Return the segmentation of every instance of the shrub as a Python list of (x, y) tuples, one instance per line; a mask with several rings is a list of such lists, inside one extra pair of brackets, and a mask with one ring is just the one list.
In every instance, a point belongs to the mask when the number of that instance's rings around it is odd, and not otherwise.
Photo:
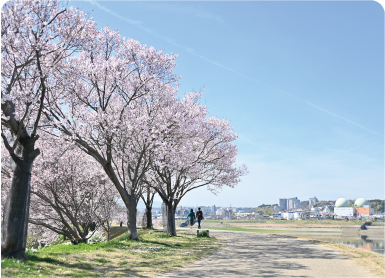
[(209, 237), (208, 233), (206, 232), (208, 231), (200, 231), (198, 235), (198, 237)]

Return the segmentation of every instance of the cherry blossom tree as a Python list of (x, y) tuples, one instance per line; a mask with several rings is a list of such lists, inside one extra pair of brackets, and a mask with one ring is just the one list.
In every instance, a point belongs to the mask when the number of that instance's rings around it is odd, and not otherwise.
[(121, 213), (121, 207), (118, 203), (119, 199), (118, 193), (112, 184), (108, 187), (104, 187), (103, 193), (100, 199), (100, 207), (95, 215), (95, 216), (98, 221), (93, 224), (99, 223), (106, 233), (108, 242), (110, 239), (110, 235), (112, 223), (116, 218), (125, 217), (127, 220), (127, 216)]
[[(176, 98), (178, 78), (172, 73), (177, 55), (169, 55), (131, 39), (122, 38), (119, 33), (108, 28), (97, 31), (95, 23), (87, 19), (86, 15), (75, 9), (60, 9), (56, 1), (29, 1), (9, 1), (4, 7), (2, 13), (2, 133), (3, 143), (12, 160), (12, 179), (4, 208), (2, 232), (2, 256), (24, 257), (29, 211), (31, 171), (33, 162), (40, 152), (35, 146), (38, 130), (59, 138), (74, 145), (98, 163), (116, 189), (127, 210), (127, 224), (130, 238), (138, 239), (136, 227), (136, 207), (145, 183), (151, 185), (168, 207), (171, 234), (175, 235), (174, 207), (186, 193), (197, 187), (207, 185), (214, 191), (224, 185), (234, 186), (246, 169), (233, 167), (237, 148), (230, 143), (236, 138), (228, 122), (214, 118), (206, 118), (207, 112), (205, 107), (198, 105), (199, 94), (189, 94), (181, 100)], [(85, 193), (73, 194), (57, 179), (49, 174), (39, 188), (49, 185), (45, 192), (58, 192), (54, 199), (66, 194), (76, 196), (90, 196)], [(81, 187), (81, 182), (74, 177), (74, 191), (86, 190), (86, 186)], [(42, 191), (33, 191), (35, 196), (47, 203), (50, 198), (43, 197)], [(50, 206), (60, 215), (64, 210), (51, 202)], [(100, 177), (89, 173), (88, 179)], [(75, 172), (83, 167), (78, 165), (73, 168)], [(73, 219), (73, 215), (66, 214), (64, 218)], [(54, 173), (61, 173), (61, 169), (55, 168)], [(76, 231), (78, 236), (88, 236)]]
[[(89, 231), (94, 230), (105, 222), (108, 222), (111, 218), (112, 208), (117, 200), (116, 192), (102, 170), (99, 164), (87, 157), (74, 146), (69, 146), (67, 150), (64, 150), (60, 156), (53, 155), (52, 153), (46, 156), (44, 152), (41, 158), (36, 161), (34, 168), (32, 181), (31, 216), (29, 222), (49, 229), (61, 235), (68, 237), (74, 245), (80, 242), (86, 242), (90, 236)], [(45, 147), (46, 150), (50, 148)]]
[(152, 186), (162, 199), (167, 208), (168, 226), (168, 231), (172, 236), (176, 236), (175, 219), (175, 210), (180, 201), (188, 192), (199, 187), (205, 186), (216, 195), (223, 186), (233, 187), (239, 183), (241, 176), (247, 173), (246, 165), (239, 167), (235, 166), (237, 151), (237, 147), (232, 143), (237, 137), (228, 121), (219, 119), (215, 117), (207, 117), (207, 108), (198, 104), (202, 93), (191, 93), (181, 100), (181, 104), (173, 118), (170, 118), (169, 131), (163, 139), (163, 144), (168, 150), (166, 155), (152, 157), (152, 171), (146, 175), (146, 183)]
[(51, 92), (50, 82), (62, 68), (64, 60), (86, 43), (96, 30), (95, 23), (87, 19), (87, 15), (77, 9), (61, 7), (56, 0), (43, 1), (39, 0), (15, 0), (4, 3), (1, 16), (1, 46), (2, 62), (1, 71), (2, 75), (1, 86), (1, 116), (2, 130), (1, 135), (5, 146), (13, 162), (12, 173), (12, 180), (4, 207), (2, 229), (2, 257), (12, 257), (21, 258), (25, 256), (25, 251), (29, 213), (31, 171), (33, 162), (41, 151), (35, 148), (35, 142), (39, 138), (38, 128), (42, 118), (43, 109)]
[[(106, 223), (112, 218), (113, 209), (118, 199), (117, 192), (97, 162), (86, 156), (75, 146), (47, 135), (43, 140), (38, 140), (37, 145), (42, 151), (41, 155), (36, 159), (32, 173), (30, 216), (29, 221), (30, 225), (29, 230), (38, 240), (47, 243), (54, 241), (61, 235), (70, 239), (72, 243), (86, 242), (90, 236), (89, 232)], [(8, 163), (3, 163), (2, 169), (10, 168)], [(5, 184), (9, 183), (9, 178), (5, 175)]]
[(96, 38), (77, 56), (67, 60), (69, 70), (63, 75), (59, 83), (63, 85), (63, 90), (55, 97), (62, 100), (60, 105), (53, 106), (43, 111), (50, 123), (50, 128), (54, 128), (56, 132), (75, 143), (83, 151), (94, 158), (103, 168), (105, 172), (115, 186), (127, 208), (127, 224), (130, 238), (138, 239), (136, 227), (136, 206), (141, 188), (143, 176), (150, 167), (150, 158), (161, 133), (166, 127), (158, 123), (157, 119), (161, 118), (163, 108), (173, 104), (175, 100), (178, 79), (172, 72), (176, 55), (169, 55), (143, 45), (132, 39), (121, 38), (118, 32), (112, 31), (107, 27), (102, 29)]

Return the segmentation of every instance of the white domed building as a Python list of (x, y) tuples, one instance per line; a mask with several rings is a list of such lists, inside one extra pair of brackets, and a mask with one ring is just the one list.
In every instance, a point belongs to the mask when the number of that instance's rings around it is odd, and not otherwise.
[(350, 206), (350, 205), (349, 201), (344, 198), (339, 198), (336, 202), (335, 204), (334, 213), (336, 216), (345, 217), (355, 217), (353, 216), (362, 217), (367, 217), (374, 214), (374, 209), (370, 207), (369, 203), (366, 199), (362, 198), (358, 198), (354, 203), (354, 206)]
[(369, 202), (365, 199), (364, 198), (360, 198), (356, 200), (354, 204), (354, 207), (362, 207), (369, 206)]
[(348, 200), (344, 198), (339, 198), (336, 202), (335, 204), (334, 213), (336, 216), (345, 217), (351, 217), (355, 216), (355, 209), (354, 207), (350, 207), (350, 204)]
[(374, 209), (370, 207), (370, 206), (369, 202), (365, 199), (364, 198), (360, 198), (355, 201), (354, 205), (356, 213), (357, 216), (361, 216), (366, 217), (374, 214)]
[(335, 203), (335, 207), (349, 207), (350, 205), (349, 201), (347, 199), (343, 198), (339, 198)]

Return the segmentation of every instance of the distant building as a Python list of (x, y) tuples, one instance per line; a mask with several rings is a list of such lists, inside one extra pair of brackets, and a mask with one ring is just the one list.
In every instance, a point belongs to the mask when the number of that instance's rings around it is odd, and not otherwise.
[(288, 201), (288, 205), (287, 209), (291, 210), (294, 209), (301, 208), (300, 200), (296, 197), (292, 198), (289, 198)]
[(310, 206), (318, 202), (318, 200), (315, 196), (314, 198), (309, 198), (309, 206)]
[(327, 205), (323, 211), (323, 213), (330, 213), (330, 210)]
[(216, 212), (216, 206), (214, 204), (211, 208), (212, 213), (213, 212)]
[(281, 213), (281, 217), (286, 219), (289, 220), (294, 218), (294, 213), (290, 212), (283, 212), (285, 213)]
[(334, 213), (336, 216), (349, 217), (353, 217), (355, 214), (355, 210), (354, 208), (349, 206), (350, 204), (348, 200), (344, 198), (339, 198), (336, 202), (335, 204)]
[(294, 218), (296, 219), (300, 219), (304, 218), (305, 212), (301, 211), (298, 211), (294, 212)]
[(359, 216), (369, 216), (374, 214), (374, 209), (369, 207), (369, 206), (365, 207), (360, 207), (355, 208), (356, 212), (356, 215)]
[(374, 209), (370, 207), (369, 203), (366, 199), (362, 198), (357, 199), (354, 204), (354, 207), (350, 207), (350, 203), (347, 199), (343, 198), (339, 198), (336, 202), (335, 204), (334, 213), (336, 216), (348, 217), (359, 216), (363, 216), (367, 217), (374, 214)]
[(301, 202), (298, 198), (295, 202), (294, 207), (294, 209), (300, 209), (301, 207)]
[(219, 208), (218, 210), (217, 208), (216, 215), (220, 217), (225, 215), (225, 211), (221, 208)]
[(311, 210), (311, 212), (315, 213), (319, 211), (318, 207), (312, 207)]
[(281, 209), (286, 210), (290, 210), (294, 209), (301, 208), (301, 204), (299, 199), (296, 197), (292, 198), (288, 198), (290, 199), (283, 198), (280, 198), (278, 204)]
[(355, 216), (355, 208), (351, 207), (335, 207), (334, 212), (334, 213), (336, 216), (351, 217)]
[(370, 206), (369, 202), (365, 199), (364, 198), (360, 198), (355, 201), (354, 206), (356, 211), (356, 215), (359, 216), (369, 216), (374, 214), (374, 209), (370, 207)]
[(290, 210), (290, 209), (294, 209), (294, 202), (293, 198), (289, 198), (291, 199), (288, 199), (287, 209)]
[(287, 199), (279, 199), (278, 206), (282, 209), (287, 209)]

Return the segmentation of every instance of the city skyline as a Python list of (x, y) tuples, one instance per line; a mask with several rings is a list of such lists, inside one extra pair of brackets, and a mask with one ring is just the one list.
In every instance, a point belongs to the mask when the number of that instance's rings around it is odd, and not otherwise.
[[(266, 203), (268, 202), (256, 204), (252, 206), (236, 206), (231, 204), (225, 205), (227, 204), (201, 204), (203, 203), (195, 204), (179, 204), (178, 207), (186, 207), (193, 208), (201, 206), (204, 207), (211, 207), (215, 205), (217, 207), (225, 208), (232, 207), (236, 208), (239, 207), (253, 207), (255, 208), (262, 205), (275, 205), (280, 206), (279, 200), (282, 199), (286, 199), (284, 198), (278, 198), (278, 201), (274, 203)], [(334, 202), (338, 200), (339, 198), (332, 200), (334, 199), (328, 199), (322, 200), (315, 197), (305, 198), (300, 202), (308, 202), (311, 200), (310, 199), (316, 198), (318, 203), (319, 202), (326, 202), (330, 201)], [(160, 208), (163, 202), (159, 201), (154, 201), (153, 206), (153, 208)], [(141, 199), (138, 204), (138, 209), (145, 209), (145, 205)], [(296, 209), (297, 208), (289, 208), (291, 209), (285, 208), (280, 208), (281, 210), (285, 210)], [(362, 197), (356, 197), (358, 198), (348, 199), (349, 200), (354, 201)], [(296, 198), (300, 201), (302, 199)], [(288, 199), (294, 199), (292, 198), (285, 198)], [(379, 198), (374, 198), (377, 199), (381, 199)], [(369, 200), (373, 200), (371, 199), (366, 199)], [(309, 202), (309, 207), (310, 207), (310, 203)], [(298, 208), (302, 208), (300, 207), (296, 207)]]

